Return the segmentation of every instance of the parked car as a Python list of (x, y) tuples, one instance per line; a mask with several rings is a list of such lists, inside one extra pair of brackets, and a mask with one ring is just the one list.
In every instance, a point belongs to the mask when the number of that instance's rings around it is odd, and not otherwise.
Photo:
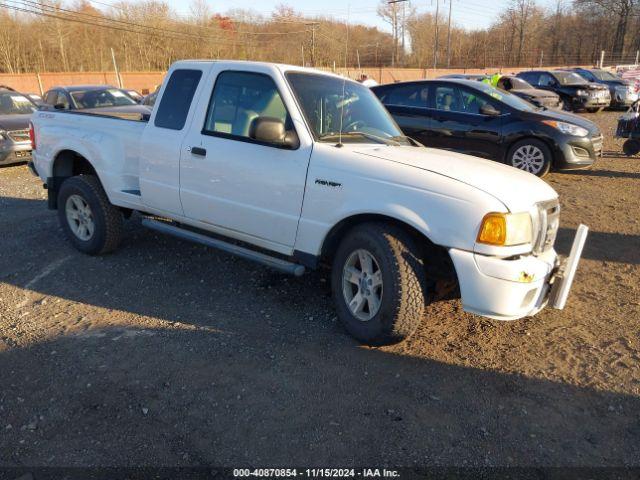
[(112, 86), (83, 85), (81, 86), (55, 87), (45, 93), (44, 98), (45, 103), (57, 110), (76, 110), (84, 112), (137, 119), (150, 113), (150, 109), (137, 103), (127, 92)]
[(482, 81), (490, 78), (490, 75), (484, 74), (446, 74), (448, 75), (439, 76), (438, 79), (450, 79), (471, 80)]
[(72, 111), (37, 112), (32, 119), (36, 170), (47, 187), (50, 208), (57, 208), (61, 225), (71, 243), (82, 252), (100, 255), (118, 247), (124, 217), (136, 210), (148, 216), (142, 224), (161, 232), (221, 249), (295, 275), (325, 263), (332, 264), (331, 283), (338, 316), (352, 336), (368, 344), (394, 343), (408, 337), (422, 321), (436, 279), (446, 271), (458, 280), (465, 310), (496, 319), (511, 320), (535, 314), (547, 304), (563, 308), (586, 234), (586, 227), (580, 227), (569, 261), (562, 265), (553, 247), (559, 223), (559, 205), (556, 191), (535, 176), (498, 164), (450, 152), (427, 149), (405, 137), (369, 87), (329, 73), (299, 67), (252, 62), (218, 61), (181, 61), (171, 65), (149, 121), (129, 121), (100, 116), (82, 116)]
[(611, 97), (608, 88), (597, 83), (589, 82), (576, 73), (572, 72), (557, 70), (531, 70), (517, 73), (517, 77), (521, 78), (533, 86), (542, 89), (551, 91), (557, 93), (561, 98), (564, 110), (574, 111), (585, 110), (592, 113), (599, 111), (611, 104)]
[(537, 106), (552, 109), (561, 109), (563, 105), (559, 95), (549, 90), (537, 89), (522, 79), (511, 75), (505, 75), (500, 78), (497, 86), (499, 89), (507, 91)]
[(155, 104), (158, 94), (158, 90), (155, 91), (145, 96), (141, 102), (141, 104), (149, 107), (153, 107)]
[(0, 86), (0, 165), (8, 165), (27, 161), (31, 159), (31, 144), (29, 136), (29, 121), (32, 114), (38, 108), (27, 95), (22, 94), (7, 86)]
[(31, 100), (38, 106), (41, 106), (45, 104), (41, 95), (32, 93), (29, 93), (25, 95)]
[(132, 89), (123, 89), (126, 93), (138, 103), (140, 104), (143, 100), (144, 96), (137, 91)]
[(481, 82), (465, 80), (425, 80), (379, 86), (372, 89), (385, 105), (405, 134), (427, 146), (455, 151), (502, 162), (542, 177), (552, 168), (559, 170), (567, 170), (589, 167), (601, 154), (603, 137), (595, 124), (576, 115), (566, 112), (540, 109), (514, 95)]
[(581, 76), (587, 81), (604, 85), (609, 88), (611, 99), (611, 107), (621, 107), (625, 108), (631, 106), (634, 102), (638, 100), (638, 95), (634, 83), (617, 76), (607, 70), (601, 69), (596, 69), (574, 68), (573, 71)]

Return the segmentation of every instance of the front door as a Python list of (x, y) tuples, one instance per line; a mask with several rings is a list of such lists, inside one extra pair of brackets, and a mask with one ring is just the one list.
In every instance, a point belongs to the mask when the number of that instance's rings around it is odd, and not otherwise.
[(482, 107), (487, 104), (492, 104), (496, 109), (500, 109), (500, 104), (491, 101), (488, 97), (474, 89), (468, 89), (461, 85), (447, 84), (436, 85), (430, 98), (432, 110), (431, 129), (433, 137), (429, 145), (438, 148), (447, 149), (486, 158), (497, 160), (501, 158), (500, 150), (502, 115), (493, 116), (482, 113)]
[[(313, 144), (302, 134), (299, 148), (293, 149), (258, 141), (254, 138), (256, 119), (266, 117), (283, 122), (287, 131), (295, 131), (294, 122), (290, 114), (291, 97), (283, 97), (281, 93), (286, 88), (281, 77), (268, 70), (263, 73), (237, 70), (214, 71), (215, 82), (207, 105), (202, 107), (202, 117), (196, 117), (183, 144), (180, 167), (180, 195), (185, 216), (193, 220), (211, 225), (213, 230), (283, 253), (292, 253), (302, 206), (307, 169)], [(298, 133), (303, 127), (299, 122), (297, 126)]]

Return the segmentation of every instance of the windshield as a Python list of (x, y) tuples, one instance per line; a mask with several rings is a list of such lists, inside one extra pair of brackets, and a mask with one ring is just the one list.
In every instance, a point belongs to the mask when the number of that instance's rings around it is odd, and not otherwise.
[(564, 72), (558, 71), (553, 73), (561, 85), (582, 85), (589, 83), (585, 79), (576, 73), (570, 72)]
[(512, 85), (512, 89), (520, 90), (527, 89), (533, 89), (533, 87), (527, 82), (517, 77), (509, 77), (509, 79)]
[(31, 114), (37, 109), (34, 103), (26, 97), (20, 94), (12, 92), (2, 92), (0, 95), (0, 115), (25, 114)]
[(78, 91), (70, 92), (73, 99), (76, 104), (78, 109), (110, 107), (136, 105), (136, 102), (129, 95), (122, 91), (114, 88), (115, 89), (109, 89)]
[(342, 127), (342, 142), (410, 144), (379, 100), (367, 87), (351, 81), (325, 75), (296, 72), (288, 72), (286, 76), (315, 138), (320, 141), (337, 142)]
[(607, 81), (612, 80), (620, 80), (620, 77), (615, 76), (615, 75), (608, 71), (604, 70), (591, 70), (592, 75), (598, 79)]
[(534, 111), (538, 108), (528, 102), (515, 95), (514, 95), (503, 90), (500, 90), (489, 85), (488, 84), (479, 82), (478, 84), (474, 84), (473, 87), (479, 90), (493, 98), (517, 110), (524, 111)]

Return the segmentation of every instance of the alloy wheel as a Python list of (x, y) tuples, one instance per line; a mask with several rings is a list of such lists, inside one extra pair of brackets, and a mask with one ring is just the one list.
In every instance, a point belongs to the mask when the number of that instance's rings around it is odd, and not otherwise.
[(376, 259), (370, 252), (364, 249), (358, 249), (351, 253), (344, 265), (342, 277), (342, 282), (344, 299), (351, 313), (361, 321), (370, 321), (378, 312), (382, 303), (383, 287), (382, 272)]
[(83, 241), (87, 241), (91, 239), (95, 230), (95, 225), (92, 212), (90, 207), (86, 200), (79, 195), (75, 194), (68, 197), (65, 207), (66, 216), (70, 229), (76, 237)]

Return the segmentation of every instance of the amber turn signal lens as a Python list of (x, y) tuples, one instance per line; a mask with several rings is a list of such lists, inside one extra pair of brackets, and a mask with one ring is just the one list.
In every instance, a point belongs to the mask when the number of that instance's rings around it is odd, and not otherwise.
[(481, 227), (478, 234), (477, 241), (481, 243), (492, 245), (497, 245), (501, 246), (505, 244), (507, 235), (506, 218), (504, 214), (498, 213), (488, 213), (483, 219)]

